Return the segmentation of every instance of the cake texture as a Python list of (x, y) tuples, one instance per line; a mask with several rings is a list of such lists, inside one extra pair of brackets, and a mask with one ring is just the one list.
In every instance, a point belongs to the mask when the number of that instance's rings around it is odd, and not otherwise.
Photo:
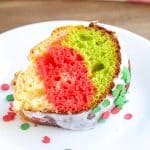
[(115, 107), (122, 109), (124, 104), (127, 102), (126, 93), (129, 86), (130, 80), (129, 60), (126, 57), (123, 51), (120, 47), (119, 42), (114, 32), (108, 30), (91, 22), (88, 27), (82, 25), (72, 26), (64, 26), (55, 29), (48, 38), (37, 45), (29, 52), (29, 59), (30, 63), (26, 70), (17, 72), (13, 80), (13, 86), (15, 99), (14, 106), (15, 111), (23, 117), (36, 123), (54, 126), (75, 130), (88, 129), (95, 127), (100, 121), (105, 119), (105, 113), (110, 111)]

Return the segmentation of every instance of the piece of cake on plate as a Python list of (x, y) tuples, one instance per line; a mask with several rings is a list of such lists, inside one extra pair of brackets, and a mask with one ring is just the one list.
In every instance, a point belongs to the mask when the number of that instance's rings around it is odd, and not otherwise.
[(67, 129), (77, 130), (94, 128), (99, 122), (106, 120), (113, 109), (121, 109), (127, 101), (126, 98), (127, 87), (129, 86), (130, 79), (129, 62), (120, 46), (115, 33), (93, 23), (90, 23), (89, 26), (78, 25), (74, 26), (72, 25), (56, 28), (49, 37), (37, 45), (30, 51), (29, 58), (30, 63), (26, 70), (17, 72), (13, 81), (14, 97), (15, 95), (14, 107), (15, 111), (23, 117), (35, 123), (61, 127)]

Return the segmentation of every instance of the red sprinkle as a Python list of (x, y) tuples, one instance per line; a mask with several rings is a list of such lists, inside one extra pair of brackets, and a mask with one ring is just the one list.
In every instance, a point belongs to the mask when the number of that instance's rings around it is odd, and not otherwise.
[(48, 136), (44, 136), (42, 140), (42, 142), (46, 144), (49, 143), (50, 143), (50, 138)]
[(117, 114), (120, 110), (120, 108), (116, 106), (113, 108), (112, 107), (111, 113), (113, 114)]
[(9, 84), (8, 84), (5, 83), (1, 85), (1, 90), (5, 91), (9, 89)]
[(6, 122), (11, 120), (10, 116), (6, 115), (3, 116), (3, 121), (5, 121)]
[(7, 122), (15, 119), (14, 118), (14, 117), (10, 115), (4, 115), (3, 117), (3, 121)]
[(14, 112), (8, 112), (7, 114), (10, 116), (15, 117), (16, 115), (16, 113)]
[(128, 113), (124, 115), (124, 119), (128, 120), (132, 119), (133, 115), (130, 113)]
[(104, 120), (108, 118), (110, 114), (109, 111), (107, 111), (103, 113), (101, 117), (103, 120), (104, 118)]
[(8, 112), (7, 114), (3, 116), (3, 121), (7, 122), (10, 121), (14, 120), (16, 115), (16, 113), (14, 112)]

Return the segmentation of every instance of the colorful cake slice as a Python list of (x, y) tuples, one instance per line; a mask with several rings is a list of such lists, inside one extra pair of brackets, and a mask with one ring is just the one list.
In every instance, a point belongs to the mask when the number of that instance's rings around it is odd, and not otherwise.
[(88, 27), (82, 25), (74, 26), (67, 26), (56, 28), (48, 38), (36, 46), (30, 51), (29, 58), (30, 63), (27, 69), (16, 73), (13, 83), (14, 94), (15, 98), (14, 107), (15, 111), (25, 118), (36, 123), (62, 127), (62, 128), (75, 130), (88, 129), (95, 127), (98, 123), (105, 120), (111, 112), (111, 110), (116, 108), (122, 109), (123, 105), (127, 102), (126, 97), (127, 87), (130, 81), (130, 77), (129, 64), (124, 52), (120, 47), (117, 39), (115, 33), (93, 23), (90, 23)]

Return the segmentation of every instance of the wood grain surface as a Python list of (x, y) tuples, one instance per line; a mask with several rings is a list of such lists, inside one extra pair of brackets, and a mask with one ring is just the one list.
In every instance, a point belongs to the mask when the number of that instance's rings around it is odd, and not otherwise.
[(27, 0), (29, 1), (21, 0), (0, 0), (0, 33), (5, 31), (22, 25), (27, 24), (44, 21), (57, 20), (89, 20), (87, 21), (98, 20), (104, 23), (114, 25), (125, 28), (142, 36), (150, 40), (150, 4), (139, 3), (119, 2), (111, 2), (91, 0), (86, 1), (80, 0), (57, 0), (53, 1), (49, 0), (50, 1), (42, 0)]

